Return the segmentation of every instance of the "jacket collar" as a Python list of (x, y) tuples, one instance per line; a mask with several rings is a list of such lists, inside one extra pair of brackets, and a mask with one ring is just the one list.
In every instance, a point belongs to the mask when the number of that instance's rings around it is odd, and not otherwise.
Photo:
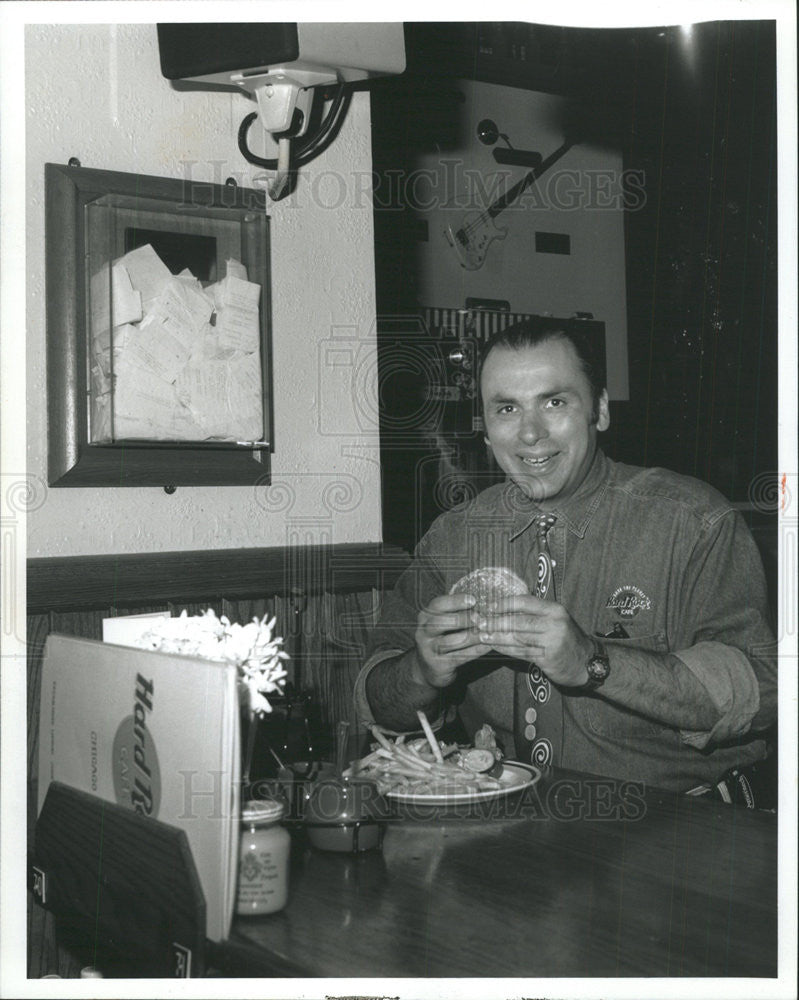
[[(598, 447), (586, 476), (574, 494), (549, 509), (571, 532), (579, 537), (584, 537), (589, 524), (607, 489), (612, 464)], [(504, 503), (517, 513), (513, 532), (510, 537), (511, 541), (523, 534), (532, 524), (541, 510), (514, 482), (508, 481), (504, 486)]]

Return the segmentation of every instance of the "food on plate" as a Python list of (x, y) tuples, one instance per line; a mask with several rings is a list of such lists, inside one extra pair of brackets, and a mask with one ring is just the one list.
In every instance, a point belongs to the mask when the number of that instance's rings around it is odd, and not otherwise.
[(475, 608), (479, 614), (485, 616), (490, 613), (488, 605), (501, 598), (530, 593), (527, 584), (512, 570), (502, 567), (484, 567), (473, 571), (462, 577), (452, 586), (450, 593), (468, 593), (475, 597), (477, 602)]
[[(403, 734), (391, 740), (378, 726), (370, 727), (376, 741), (371, 753), (351, 765), (344, 776), (372, 779), (382, 795), (394, 792), (428, 795), (467, 794), (500, 790), (504, 785), (497, 779), (502, 772), (501, 760), (494, 754), (499, 752), (494, 741), (493, 747), (461, 747), (456, 744), (447, 744), (436, 739), (425, 716), (420, 712), (420, 720), (425, 733), (425, 737), (407, 738)], [(487, 743), (493, 733), (490, 726), (483, 726), (481, 739)]]
[(463, 767), (470, 771), (477, 773), (484, 773), (491, 772), (495, 767), (497, 762), (492, 752), (486, 749), (474, 748), (463, 751), (462, 756), (462, 763)]
[(501, 749), (497, 746), (495, 730), (489, 725), (485, 723), (480, 729), (476, 731), (473, 741), (475, 748), (490, 750), (497, 761), (501, 760), (503, 755)]

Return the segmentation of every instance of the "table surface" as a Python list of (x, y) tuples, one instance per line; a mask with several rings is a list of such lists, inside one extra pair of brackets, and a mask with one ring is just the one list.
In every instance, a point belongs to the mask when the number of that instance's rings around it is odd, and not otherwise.
[(387, 822), (382, 848), (355, 856), (322, 852), (309, 846), (300, 831), (294, 835), (289, 906), (277, 915), (236, 919), (230, 939), (212, 957), (227, 975), (327, 977), (582, 977), (777, 976), (777, 824), (775, 815), (568, 772), (550, 771), (530, 789), (493, 803), (484, 817), (458, 818), (437, 812)]

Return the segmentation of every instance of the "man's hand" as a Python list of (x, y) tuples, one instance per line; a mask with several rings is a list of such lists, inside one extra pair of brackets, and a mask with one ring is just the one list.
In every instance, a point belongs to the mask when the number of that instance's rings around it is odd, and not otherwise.
[(574, 621), (562, 605), (553, 601), (544, 601), (529, 594), (496, 600), (492, 614), (478, 622), (479, 640), (496, 651), (529, 662), (535, 662), (550, 680), (565, 686), (579, 686), (585, 684), (588, 677), (585, 665), (594, 650), (592, 641)]
[(475, 598), (468, 594), (452, 594), (436, 597), (419, 613), (415, 635), (417, 654), (417, 663), (422, 676), (416, 679), (436, 688), (444, 688), (454, 681), (459, 666), (491, 651), (491, 644), (482, 644), (476, 624), (477, 617), (474, 612)]

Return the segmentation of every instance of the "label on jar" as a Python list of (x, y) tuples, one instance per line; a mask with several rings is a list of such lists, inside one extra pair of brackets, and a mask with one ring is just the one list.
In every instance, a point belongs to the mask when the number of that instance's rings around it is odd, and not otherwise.
[[(282, 908), (287, 901), (288, 863), (288, 834), (280, 829), (279, 834), (285, 834), (285, 844), (282, 837), (278, 843), (265, 831), (245, 836), (239, 872), (238, 899), (237, 909), (240, 914), (272, 912)], [(258, 842), (262, 839), (271, 843)]]
[(275, 887), (269, 884), (279, 878), (278, 870), (271, 851), (249, 851), (242, 862), (241, 871), (243, 897), (249, 900), (259, 898), (263, 895), (270, 895), (274, 893)]

